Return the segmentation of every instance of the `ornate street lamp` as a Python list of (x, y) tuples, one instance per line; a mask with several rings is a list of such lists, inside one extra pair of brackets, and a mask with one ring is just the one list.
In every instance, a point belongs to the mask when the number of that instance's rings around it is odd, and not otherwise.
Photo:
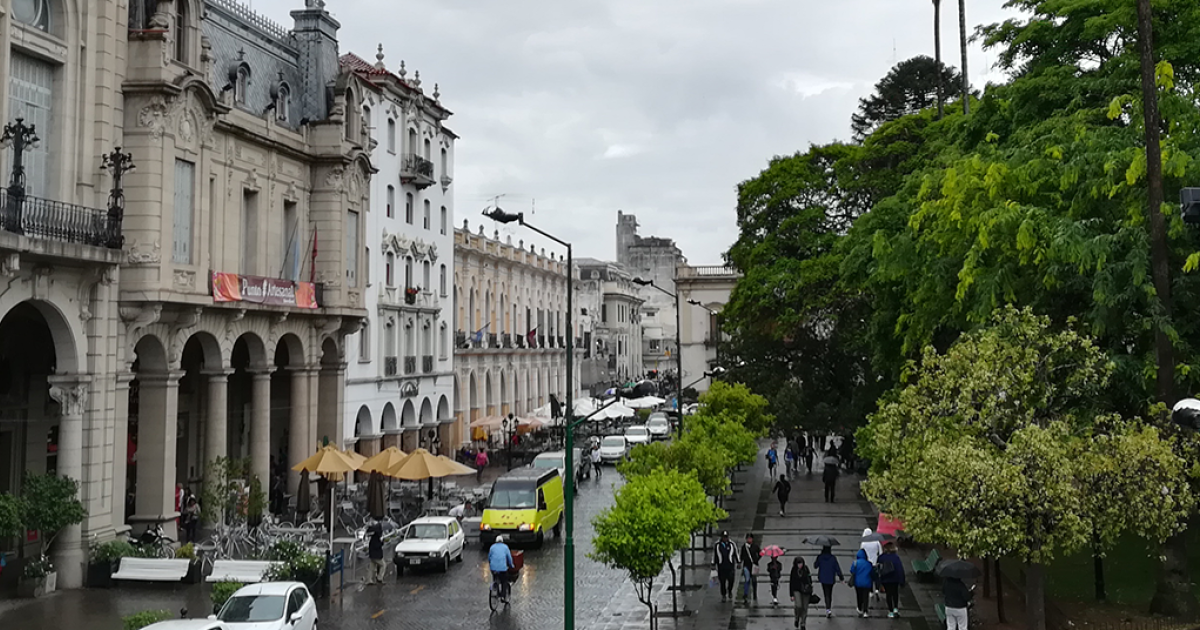
[(23, 202), (26, 195), (26, 181), (24, 165), (24, 154), (29, 148), (36, 147), (40, 140), (35, 132), (35, 125), (26, 125), (23, 118), (17, 118), (15, 122), (6, 124), (0, 139), (0, 146), (13, 149), (13, 162), (10, 183), (7, 190), (8, 204), (4, 211), (3, 226), (5, 230), (18, 234), (23, 234), (22, 221)]
[(112, 152), (103, 156), (102, 168), (110, 172), (113, 180), (108, 202), (107, 227), (105, 233), (107, 237), (105, 245), (111, 248), (118, 249), (122, 247), (124, 242), (122, 231), (124, 208), (123, 175), (135, 169), (131, 153), (123, 153), (120, 147), (115, 147)]

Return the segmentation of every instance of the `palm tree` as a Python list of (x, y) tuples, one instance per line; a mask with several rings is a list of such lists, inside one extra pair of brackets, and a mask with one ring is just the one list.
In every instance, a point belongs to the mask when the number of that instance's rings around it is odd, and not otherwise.
[(961, 64), (962, 88), (963, 108), (964, 114), (969, 114), (969, 84), (967, 58), (967, 31), (965, 9), (965, 0), (959, 0), (960, 41), (961, 55), (962, 59)]
[(944, 91), (942, 66), (940, 27), (940, 8), (941, 0), (932, 0), (934, 8), (934, 25), (935, 47), (935, 55), (937, 74), (937, 92), (936, 97), (938, 112), (938, 120), (942, 119), (944, 115)]

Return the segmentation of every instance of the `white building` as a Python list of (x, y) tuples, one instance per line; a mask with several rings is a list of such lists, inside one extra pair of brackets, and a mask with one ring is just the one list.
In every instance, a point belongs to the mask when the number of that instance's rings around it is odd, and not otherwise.
[(642, 348), (642, 363), (649, 369), (673, 373), (675, 369), (676, 315), (675, 300), (669, 294), (677, 293), (674, 281), (676, 267), (688, 262), (673, 240), (668, 238), (639, 236), (637, 216), (617, 211), (616, 246), (617, 260), (634, 278), (652, 282), (654, 286), (639, 286), (638, 292), (643, 301), (641, 312), (644, 341)]
[[(675, 283), (682, 308), (680, 318), (683, 373), (683, 386), (698, 381), (692, 386), (701, 393), (707, 390), (710, 380), (702, 378), (704, 372), (719, 364), (718, 355), (719, 344), (724, 338), (721, 328), (721, 312), (729, 300), (732, 290), (741, 276), (736, 270), (722, 266), (680, 266), (676, 268)], [(689, 300), (699, 302), (700, 306), (688, 304)]]
[(367, 457), (394, 445), (407, 452), (419, 446), (432, 450), (448, 451), (457, 445), (453, 424), (453, 354), (451, 346), (451, 283), (453, 278), (452, 181), (455, 134), (442, 124), (452, 113), (440, 104), (437, 86), (426, 95), (417, 72), (410, 77), (402, 61), (395, 74), (386, 68), (381, 45), (374, 64), (352, 54), (342, 55), (340, 64), (372, 87), (363, 96), (361, 114), (369, 130), (371, 163), (378, 169), (370, 184), (371, 206), (365, 218), (366, 258), (364, 301), (369, 315), (363, 328), (347, 341), (347, 389), (343, 416), (345, 441)]
[(643, 378), (642, 336), (643, 332), (641, 310), (643, 302), (629, 272), (619, 264), (587, 258), (576, 261), (578, 272), (578, 298), (581, 319), (586, 314), (590, 325), (583, 335), (585, 354), (581, 384), (595, 394), (615, 385)]

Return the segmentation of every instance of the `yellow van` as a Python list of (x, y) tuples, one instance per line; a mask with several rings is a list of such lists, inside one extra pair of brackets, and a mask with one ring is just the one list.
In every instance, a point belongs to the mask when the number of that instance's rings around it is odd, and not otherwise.
[(494, 482), (489, 501), (482, 515), (480, 526), (480, 540), (485, 548), (491, 545), (498, 535), (504, 535), (506, 541), (533, 542), (540, 547), (547, 531), (551, 529), (556, 537), (561, 535), (564, 505), (564, 495), (562, 479), (557, 469), (522, 468), (511, 471), (500, 477)]

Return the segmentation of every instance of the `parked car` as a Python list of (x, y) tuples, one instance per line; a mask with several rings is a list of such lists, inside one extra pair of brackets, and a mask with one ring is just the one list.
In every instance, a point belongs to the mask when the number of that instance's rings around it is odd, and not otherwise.
[(625, 437), (620, 435), (611, 435), (603, 438), (600, 443), (600, 457), (603, 462), (616, 462), (622, 460), (627, 456), (628, 444)]
[(211, 619), (178, 619), (159, 622), (144, 627), (143, 630), (228, 630), (231, 628), (219, 620), (209, 618)]
[(416, 519), (407, 526), (404, 537), (395, 547), (393, 559), (398, 575), (402, 575), (405, 567), (436, 567), (443, 572), (448, 571), (450, 561), (462, 562), (465, 543), (465, 535), (457, 519), (450, 516), (431, 516)]
[(245, 586), (236, 591), (226, 602), (217, 615), (209, 618), (221, 621), (225, 630), (314, 630), (318, 619), (315, 604), (305, 585), (299, 582), (267, 582)]
[[(531, 462), (530, 467), (541, 469), (548, 469), (553, 468), (558, 470), (561, 478), (566, 479), (566, 473), (565, 450), (539, 453)], [(582, 449), (573, 448), (574, 479), (578, 480), (589, 476), (590, 467)]]
[(669, 438), (671, 430), (671, 424), (665, 413), (660, 413), (652, 414), (645, 425), (649, 433), (652, 440), (660, 440)]
[(651, 435), (648, 429), (645, 425), (634, 425), (625, 429), (624, 436), (630, 448), (640, 444), (648, 444), (651, 440)]

